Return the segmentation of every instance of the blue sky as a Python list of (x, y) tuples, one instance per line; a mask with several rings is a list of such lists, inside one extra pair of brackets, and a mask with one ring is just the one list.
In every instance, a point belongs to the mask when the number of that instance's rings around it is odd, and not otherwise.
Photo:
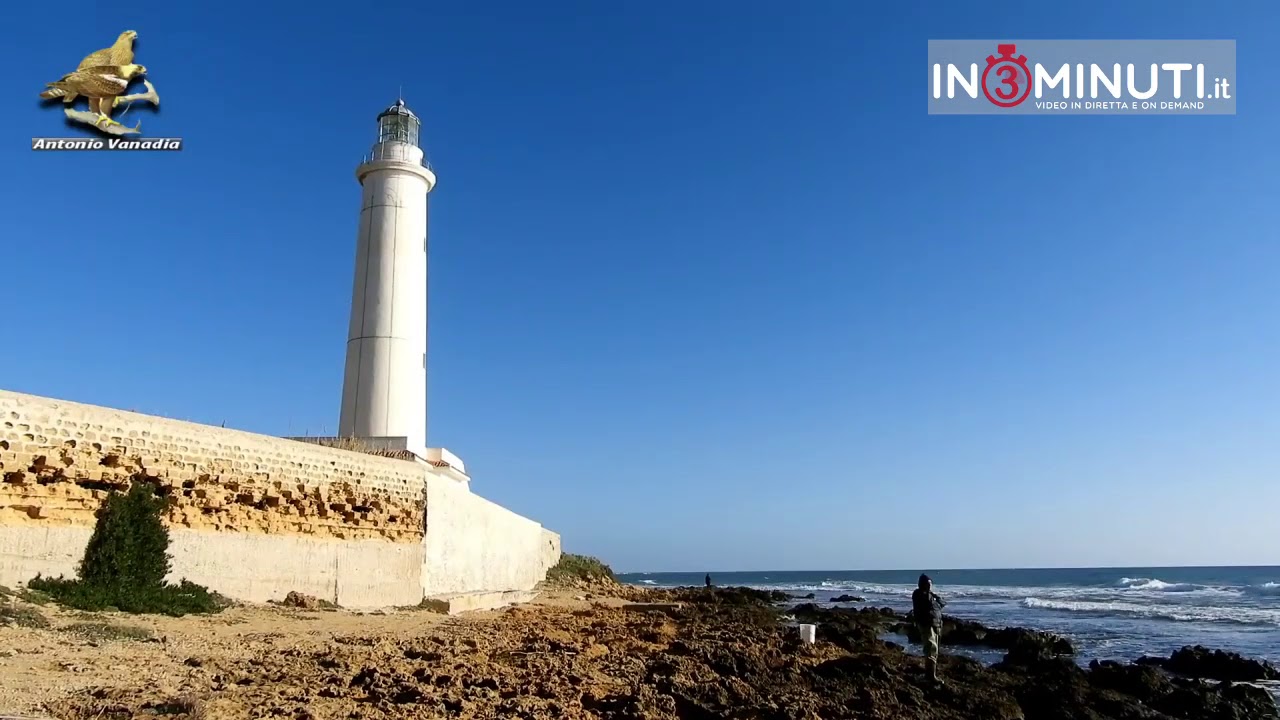
[[(431, 196), (429, 438), (464, 457), (476, 491), (563, 533), (566, 550), (597, 554), (624, 571), (1280, 563), (1274, 513), (1280, 504), (1280, 213), (1277, 192), (1276, 3), (791, 3), (731, 2), (217, 3), (201, 8), (148, 1), (60, 5), (57, 33), (36, 32), (49, 10), (37, 4), (6, 10), (15, 28), (14, 101), (2, 117), (8, 350), (0, 355), (0, 387), (280, 435), (336, 429), (360, 192), (352, 171), (374, 138), (374, 118), (398, 93), (419, 113), (439, 184)], [(1237, 117), (928, 117), (924, 65), (928, 38), (1235, 38), (1238, 42)], [(134, 108), (146, 134), (185, 136), (182, 153), (31, 153), (26, 137), (68, 133), (35, 94), (126, 27), (140, 32), (137, 53), (165, 102), (159, 114)]]

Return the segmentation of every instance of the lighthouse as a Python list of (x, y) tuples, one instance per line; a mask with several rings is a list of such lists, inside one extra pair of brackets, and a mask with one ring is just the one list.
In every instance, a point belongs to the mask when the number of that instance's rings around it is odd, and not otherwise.
[(377, 116), (378, 132), (377, 141), (355, 172), (363, 190), (357, 237), (353, 288), (339, 426), (340, 436), (370, 439), (380, 445), (402, 448), (426, 457), (427, 246), (428, 196), (437, 181), (420, 148), (420, 119), (399, 100)]

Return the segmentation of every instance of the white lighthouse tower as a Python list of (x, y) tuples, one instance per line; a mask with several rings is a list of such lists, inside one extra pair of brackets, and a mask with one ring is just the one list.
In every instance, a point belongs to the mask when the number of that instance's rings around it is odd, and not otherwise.
[(437, 182), (420, 146), (420, 119), (399, 100), (378, 115), (378, 140), (355, 174), (363, 188), (339, 427), (340, 436), (364, 438), (426, 456), (427, 246), (428, 194)]

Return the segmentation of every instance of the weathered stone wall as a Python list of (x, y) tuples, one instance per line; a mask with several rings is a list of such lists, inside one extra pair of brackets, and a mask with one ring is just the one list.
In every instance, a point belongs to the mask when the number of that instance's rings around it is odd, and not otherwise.
[(374, 456), (227, 429), (0, 391), (0, 525), (28, 524), (93, 526), (94, 514), (109, 490), (126, 487), (132, 480), (150, 479), (175, 498), (166, 518), (173, 527), (234, 532), (302, 535), (319, 538), (368, 539), (419, 543), (423, 533), (422, 496), (425, 469), (410, 461)]
[(151, 482), (173, 499), (166, 520), (171, 529), (172, 580), (185, 578), (241, 600), (266, 601), (296, 590), (354, 607), (414, 604), (426, 594), (531, 589), (559, 558), (559, 537), (533, 522), (469, 492), (466, 484), (433, 474), (427, 464), (0, 390), (0, 585), (16, 585), (38, 574), (73, 576), (106, 494), (134, 482)]

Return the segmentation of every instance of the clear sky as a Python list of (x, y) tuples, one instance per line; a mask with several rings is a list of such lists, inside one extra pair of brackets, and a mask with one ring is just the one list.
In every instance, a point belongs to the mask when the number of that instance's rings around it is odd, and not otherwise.
[[(431, 196), (429, 440), (464, 457), (476, 491), (562, 533), (566, 550), (597, 554), (624, 571), (1280, 563), (1280, 202), (1277, 198), (1280, 5), (1274, 2), (634, 2), (70, 2), (7, 7), (10, 103), (0, 117), (5, 305), (0, 387), (273, 434), (334, 433), (339, 405), (360, 194), (352, 171), (374, 139), (376, 114), (402, 92), (419, 116), (439, 184)], [(1237, 39), (1237, 117), (930, 117), (925, 113), (927, 39), (1000, 37)], [(140, 32), (136, 50), (164, 101), (160, 113), (134, 108), (146, 134), (185, 136), (182, 153), (31, 153), (27, 137), (74, 134), (36, 93), (127, 28)]]

